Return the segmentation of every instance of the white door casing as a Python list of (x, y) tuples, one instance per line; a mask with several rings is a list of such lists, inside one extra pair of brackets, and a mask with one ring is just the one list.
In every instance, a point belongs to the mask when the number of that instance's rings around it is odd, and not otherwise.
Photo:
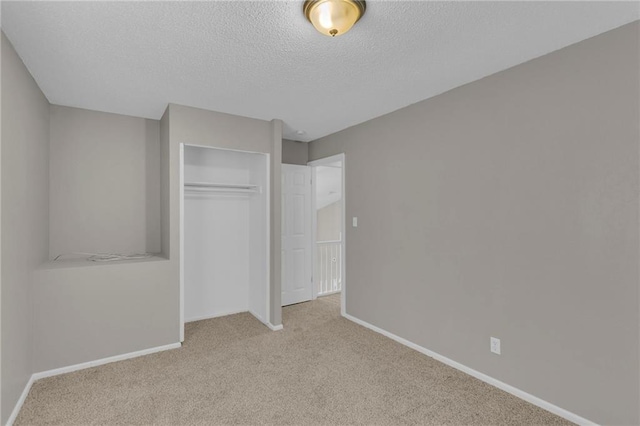
[(305, 166), (282, 164), (282, 171), (282, 302), (283, 306), (306, 301), (313, 299), (312, 271), (313, 260), (312, 239), (311, 190), (311, 170), (309, 166)]

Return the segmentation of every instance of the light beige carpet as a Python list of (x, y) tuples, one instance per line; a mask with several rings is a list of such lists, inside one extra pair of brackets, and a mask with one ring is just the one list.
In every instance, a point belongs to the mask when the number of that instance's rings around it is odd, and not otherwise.
[(340, 317), (338, 295), (284, 308), (284, 331), (272, 332), (247, 313), (188, 324), (183, 348), (41, 380), (35, 383), (15, 425), (57, 424), (72, 425), (153, 424), (189, 425), (222, 424), (271, 424), (276, 425), (337, 424), (341, 425), (356, 424), (402, 425), (407, 424), (461, 425), (482, 424), (569, 424), (558, 417)]

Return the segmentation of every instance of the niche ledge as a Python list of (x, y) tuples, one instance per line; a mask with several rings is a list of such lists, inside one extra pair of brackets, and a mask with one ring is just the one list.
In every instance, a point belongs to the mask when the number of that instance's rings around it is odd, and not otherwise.
[(164, 261), (169, 261), (169, 259), (160, 254), (158, 254), (149, 258), (129, 260), (123, 260), (104, 262), (91, 261), (85, 258), (81, 258), (53, 260), (48, 261), (40, 265), (37, 269), (40, 270), (63, 269), (70, 268), (97, 267), (122, 266), (122, 265), (146, 263)]

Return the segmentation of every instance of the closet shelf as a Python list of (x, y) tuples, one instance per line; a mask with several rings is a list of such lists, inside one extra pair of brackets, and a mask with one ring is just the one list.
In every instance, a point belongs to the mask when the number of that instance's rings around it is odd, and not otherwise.
[(244, 192), (253, 193), (260, 192), (260, 188), (258, 185), (248, 184), (236, 184), (220, 183), (198, 182), (186, 182), (184, 186), (186, 190), (195, 191), (203, 191), (238, 192)]

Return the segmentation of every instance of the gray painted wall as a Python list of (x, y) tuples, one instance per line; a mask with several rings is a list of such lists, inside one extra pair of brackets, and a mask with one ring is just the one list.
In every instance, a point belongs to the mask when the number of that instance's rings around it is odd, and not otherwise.
[(1, 279), (2, 285), (1, 330), (1, 377), (0, 390), (2, 395), (0, 423), (5, 424), (32, 373), (32, 354), (33, 344), (32, 327), (33, 303), (31, 275), (36, 266), (46, 260), (48, 255), (48, 154), (49, 104), (3, 32), (1, 38), (2, 70), (1, 84), (2, 120), (2, 144), (1, 183), (2, 205), (1, 222), (2, 234), (1, 239), (2, 261)]
[[(49, 164), (50, 212), (50, 258), (72, 252), (101, 252), (132, 253), (161, 251), (161, 218), (160, 121), (51, 105), (49, 134), (50, 150)], [(156, 258), (152, 261), (102, 265), (88, 262), (60, 261), (43, 265), (34, 273), (33, 297), (35, 309), (33, 316), (33, 371), (43, 371), (178, 342), (177, 308), (169, 261)]]
[(270, 297), (270, 323), (275, 326), (282, 324), (282, 305), (281, 301), (282, 293), (281, 289), (282, 273), (281, 267), (282, 263), (281, 253), (282, 233), (281, 227), (282, 223), (281, 211), (282, 201), (282, 140), (283, 124), (281, 120), (272, 120), (270, 124), (271, 153), (271, 165), (270, 169), (271, 175), (270, 188), (271, 192), (270, 215), (271, 224), (270, 229), (270, 276), (271, 280), (270, 285), (271, 292)]
[(308, 159), (308, 143), (284, 139), (282, 141), (282, 163), (287, 164), (307, 165)]
[[(161, 121), (161, 145), (162, 155), (161, 174), (164, 180), (169, 180), (168, 193), (162, 193), (162, 229), (163, 253), (168, 253), (172, 263), (172, 280), (176, 283), (175, 301), (178, 305), (179, 259), (180, 224), (179, 209), (179, 143), (194, 145), (271, 154), (271, 209), (270, 213), (272, 222), (271, 255), (271, 269), (272, 285), (270, 321), (273, 325), (279, 325), (281, 321), (280, 290), (280, 236), (279, 232), (280, 214), (280, 175), (282, 132), (282, 124), (278, 119), (271, 122), (172, 104), (170, 104)], [(273, 227), (274, 222), (278, 226), (277, 235)], [(166, 139), (165, 129), (169, 131), (169, 140)]]
[[(347, 313), (584, 417), (603, 424), (639, 424), (639, 294), (638, 290), (639, 114), (639, 28), (636, 22), (379, 118), (310, 143), (310, 160), (344, 152), (346, 157), (346, 217), (359, 216), (359, 228), (347, 227), (346, 304)], [(489, 353), (489, 336), (502, 339), (502, 356)]]
[(50, 109), (50, 257), (76, 252), (121, 253), (160, 252), (160, 147), (158, 121), (113, 114), (52, 105)]
[(161, 206), (160, 214), (161, 224), (161, 252), (163, 257), (170, 258), (171, 251), (170, 248), (170, 196), (169, 192), (170, 188), (170, 142), (169, 144), (170, 134), (169, 108), (167, 108), (160, 121), (160, 156)]
[(179, 342), (177, 304), (175, 298), (175, 282), (171, 281), (171, 266), (169, 260), (156, 260), (133, 262), (122, 262), (115, 264), (93, 264), (78, 266), (75, 261), (45, 265), (34, 273), (34, 371), (39, 372)]

